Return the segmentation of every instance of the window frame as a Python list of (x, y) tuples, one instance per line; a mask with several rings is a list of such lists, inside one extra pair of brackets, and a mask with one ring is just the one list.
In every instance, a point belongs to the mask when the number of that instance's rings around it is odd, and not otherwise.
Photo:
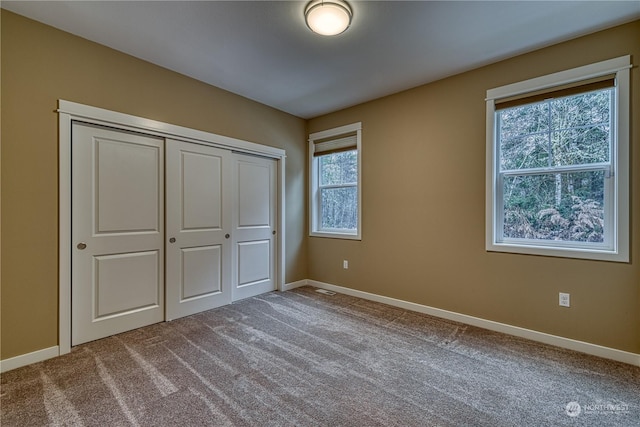
[[(486, 162), (486, 250), (490, 252), (501, 252), (622, 262), (629, 262), (629, 164), (630, 76), (631, 60), (630, 55), (624, 56), (507, 85), (488, 90), (486, 94)], [(540, 91), (551, 91), (560, 86), (574, 84), (579, 85), (584, 81), (614, 74), (615, 78), (610, 161), (609, 172), (611, 176), (605, 184), (609, 189), (605, 191), (605, 221), (612, 221), (605, 230), (604, 243), (598, 246), (579, 242), (564, 242), (518, 239), (502, 239), (503, 212), (502, 177), (499, 170), (500, 166), (496, 112), (496, 103), (507, 98), (525, 97), (529, 94)]]
[[(362, 190), (361, 179), (362, 171), (361, 122), (350, 124), (310, 134), (308, 139), (309, 165), (309, 236), (317, 237), (357, 240), (361, 240), (362, 222)], [(357, 228), (354, 233), (352, 230), (332, 229), (324, 229), (321, 227), (321, 187), (319, 183), (319, 162), (320, 156), (314, 156), (315, 147), (317, 142), (323, 140), (337, 140), (347, 135), (352, 135), (355, 133), (356, 142), (355, 149), (357, 152), (357, 182), (355, 186), (357, 190)], [(323, 188), (353, 187), (353, 184), (346, 184), (342, 185), (330, 185), (322, 187)]]

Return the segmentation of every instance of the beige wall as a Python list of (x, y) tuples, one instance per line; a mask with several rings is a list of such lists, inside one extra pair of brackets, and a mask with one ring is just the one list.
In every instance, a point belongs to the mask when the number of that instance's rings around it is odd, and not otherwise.
[[(640, 62), (640, 20), (632, 23), (537, 51), (378, 100), (311, 120), (309, 133), (359, 121), (363, 127), (363, 199), (362, 242), (315, 238), (309, 238), (309, 278), (355, 289), (405, 300), (631, 352), (640, 353), (640, 210), (640, 173), (640, 71), (632, 69), (632, 112), (631, 139), (632, 261), (628, 264), (485, 252), (485, 97), (487, 89), (631, 53), (635, 65)], [(572, 306), (568, 309), (557, 306), (559, 291), (571, 293)], [(342, 259), (349, 259), (349, 270), (342, 270)]]
[(1, 35), (1, 120), (2, 130), (1, 175), (2, 190), (1, 355), (3, 359), (57, 345), (58, 291), (58, 195), (57, 186), (58, 172), (57, 99), (64, 99), (281, 148), (287, 151), (286, 176), (286, 283), (307, 278), (304, 202), (305, 188), (305, 121), (257, 103), (115, 51), (2, 10)]
[[(632, 235), (632, 263), (626, 264), (490, 253), (484, 251), (485, 93), (488, 88), (630, 53), (636, 63), (640, 57), (640, 21), (548, 48), (306, 122), (305, 121), (3, 10), (1, 28), (2, 219), (1, 359), (57, 345), (58, 266), (57, 117), (54, 111), (59, 98), (287, 149), (286, 192), (287, 205), (286, 283), (309, 278), (633, 352), (640, 354), (640, 257), (637, 252), (640, 233)], [(306, 134), (353, 122), (363, 122), (363, 240), (359, 242), (306, 237)], [(632, 229), (640, 227), (639, 175), (639, 148), (640, 74), (632, 70)], [(558, 291), (571, 292), (572, 308), (558, 307)], [(349, 270), (342, 270), (342, 259), (350, 260)]]

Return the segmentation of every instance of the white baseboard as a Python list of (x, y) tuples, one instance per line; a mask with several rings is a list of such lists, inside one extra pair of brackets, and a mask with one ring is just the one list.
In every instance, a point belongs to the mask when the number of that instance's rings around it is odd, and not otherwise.
[(56, 346), (51, 347), (39, 350), (0, 361), (0, 373), (2, 373), (21, 367), (56, 357), (59, 355), (59, 347)]
[[(299, 287), (307, 285), (369, 300), (454, 321), (543, 343), (633, 365), (640, 367), (640, 354), (633, 353), (540, 332), (476, 317), (388, 297), (308, 279), (304, 279), (295, 282), (284, 284), (282, 291), (287, 291)], [(0, 373), (8, 371), (34, 363), (40, 362), (60, 355), (59, 346), (54, 346), (0, 361)]]
[(304, 286), (308, 284), (308, 280), (305, 279), (294, 282), (284, 284), (282, 291), (287, 291), (295, 288)]
[(312, 280), (306, 280), (307, 285), (369, 300), (458, 322), (539, 342), (596, 356), (634, 365), (640, 367), (640, 354), (633, 353), (545, 333), (506, 324), (432, 307), (388, 297)]

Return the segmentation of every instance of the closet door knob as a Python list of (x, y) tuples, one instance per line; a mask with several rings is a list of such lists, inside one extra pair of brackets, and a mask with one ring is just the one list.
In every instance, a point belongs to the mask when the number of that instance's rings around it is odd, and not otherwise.
[(83, 250), (87, 247), (86, 243), (82, 242), (81, 242), (77, 244), (77, 249), (82, 250)]
[(230, 234), (226, 233), (228, 234), (225, 234), (225, 238), (228, 239), (230, 238)]
[(170, 244), (171, 243), (175, 243), (176, 242), (176, 238), (173, 238), (173, 237), (169, 239)]

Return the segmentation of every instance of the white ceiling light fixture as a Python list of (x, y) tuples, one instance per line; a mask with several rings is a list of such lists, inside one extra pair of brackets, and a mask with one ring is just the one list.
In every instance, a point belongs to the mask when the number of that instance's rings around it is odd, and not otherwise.
[(305, 7), (305, 19), (308, 26), (313, 32), (326, 36), (337, 35), (343, 32), (349, 27), (352, 17), (352, 11), (350, 7), (345, 1), (339, 0), (313, 0)]

